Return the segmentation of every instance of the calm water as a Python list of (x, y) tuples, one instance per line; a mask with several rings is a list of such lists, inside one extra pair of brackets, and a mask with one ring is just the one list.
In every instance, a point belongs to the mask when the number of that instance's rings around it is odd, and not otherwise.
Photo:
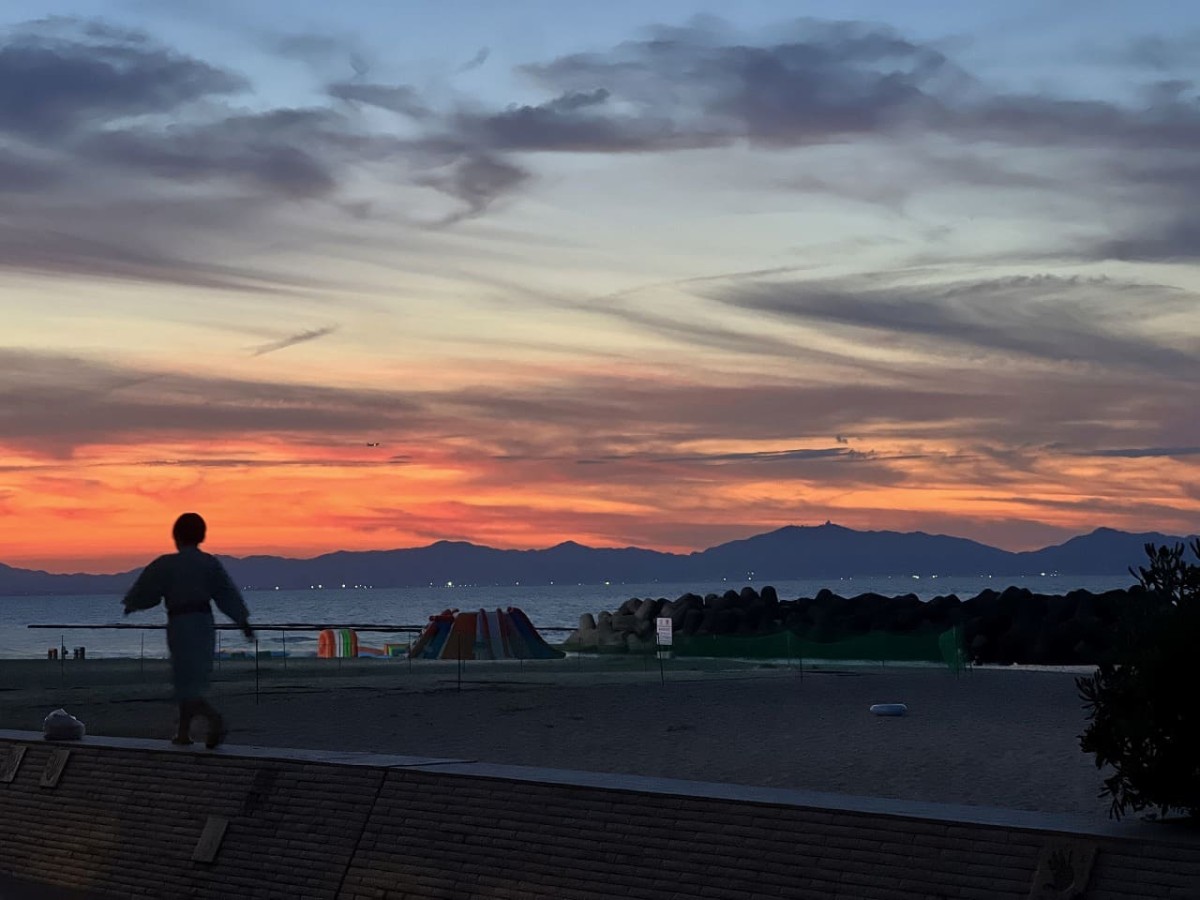
[[(291, 622), (334, 624), (424, 625), (429, 617), (449, 607), (465, 610), (521, 606), (537, 627), (575, 627), (581, 614), (612, 610), (631, 597), (665, 597), (672, 600), (689, 591), (701, 594), (741, 588), (744, 583), (657, 583), (565, 586), (455, 587), (289, 591), (251, 591), (245, 595), (255, 624)], [(0, 597), (0, 658), (45, 658), (47, 648), (85, 646), (89, 657), (131, 657), (143, 651), (149, 656), (165, 656), (165, 637), (163, 631), (47, 630), (27, 628), (31, 624), (92, 624), (123, 623), (161, 624), (166, 620), (161, 608), (123, 618), (119, 598), (107, 596), (64, 596), (60, 597)], [(987, 588), (998, 590), (1013, 584), (1042, 593), (1061, 594), (1080, 588), (1096, 592), (1130, 586), (1129, 577), (1037, 576), (1018, 577), (877, 577), (772, 582), (782, 600), (813, 596), (824, 587), (844, 596), (873, 592), (888, 595), (915, 593), (924, 600), (951, 592), (966, 600)], [(287, 652), (315, 654), (316, 633), (287, 633)], [(381, 647), (385, 641), (403, 642), (407, 637), (362, 631), (361, 643)], [(280, 649), (282, 633), (260, 628), (261, 648)], [(222, 633), (223, 646), (232, 650), (247, 647), (240, 635), (231, 631)], [(564, 636), (552, 633), (546, 638), (556, 641)], [(752, 584), (761, 590), (766, 582)]]

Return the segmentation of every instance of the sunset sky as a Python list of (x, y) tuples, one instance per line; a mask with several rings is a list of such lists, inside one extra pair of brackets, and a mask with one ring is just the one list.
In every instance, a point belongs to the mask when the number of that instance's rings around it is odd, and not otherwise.
[(207, 517), (214, 553), (309, 556), (332, 550), (410, 547), (446, 538), (514, 548), (577, 542), (690, 551), (791, 523), (941, 532), (1027, 550), (1102, 526), (1183, 534), (1200, 530), (1200, 18), (1179, 0), (915, 2), (416, 0), (4, 0), (0, 51), (0, 563), (55, 571), (127, 569), (166, 549), (174, 515), (194, 509)]

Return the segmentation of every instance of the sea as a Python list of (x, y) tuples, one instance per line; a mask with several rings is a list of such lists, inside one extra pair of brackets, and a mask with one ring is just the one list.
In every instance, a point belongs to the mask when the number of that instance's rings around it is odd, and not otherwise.
[[(247, 591), (245, 597), (259, 635), (259, 649), (301, 657), (316, 654), (318, 631), (272, 631), (271, 624), (298, 623), (329, 625), (424, 626), (431, 617), (447, 609), (470, 610), (521, 607), (550, 643), (563, 639), (585, 613), (614, 612), (628, 598), (676, 598), (690, 592), (702, 595), (750, 586), (759, 591), (770, 583), (782, 600), (815, 596), (823, 587), (846, 597), (872, 592), (888, 596), (914, 594), (927, 601), (938, 595), (955, 594), (965, 601), (986, 589), (1000, 590), (1013, 585), (1044, 594), (1064, 594), (1080, 588), (1094, 593), (1130, 587), (1130, 576), (1072, 576), (1037, 574), (1025, 576), (976, 576), (903, 575), (749, 582), (512, 586), (450, 585), (402, 588)], [(0, 658), (46, 658), (48, 650), (84, 648), (88, 658), (166, 657), (164, 630), (129, 630), (29, 628), (34, 625), (166, 624), (162, 607), (123, 617), (119, 596), (90, 595), (86, 596), (0, 596)], [(408, 640), (409, 635), (359, 629), (359, 643), (377, 647)], [(237, 631), (221, 631), (222, 650), (238, 651), (249, 647)]]

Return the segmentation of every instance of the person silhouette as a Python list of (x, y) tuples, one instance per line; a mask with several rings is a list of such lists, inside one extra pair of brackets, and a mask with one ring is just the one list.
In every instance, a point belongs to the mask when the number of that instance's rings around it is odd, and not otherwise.
[(190, 512), (179, 515), (171, 531), (178, 552), (160, 556), (145, 567), (123, 598), (124, 615), (151, 608), (163, 601), (167, 611), (167, 638), (175, 696), (179, 707), (179, 724), (172, 744), (189, 745), (192, 720), (198, 715), (209, 721), (205, 745), (214, 749), (226, 738), (227, 730), (223, 717), (205, 698), (209, 686), (215, 649), (215, 625), (210, 600), (227, 616), (240, 626), (247, 640), (254, 640), (254, 632), (249, 623), (249, 613), (241, 593), (217, 558), (198, 549), (206, 537), (207, 526), (200, 514)]

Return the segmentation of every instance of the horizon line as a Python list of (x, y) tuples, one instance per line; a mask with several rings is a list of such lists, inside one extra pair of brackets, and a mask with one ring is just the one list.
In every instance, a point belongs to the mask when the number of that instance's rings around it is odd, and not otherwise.
[[(1026, 550), (1012, 550), (972, 538), (940, 532), (930, 532), (921, 530), (901, 531), (890, 529), (857, 529), (827, 520), (817, 525), (789, 524), (688, 551), (659, 550), (632, 544), (604, 546), (584, 544), (569, 538), (552, 545), (541, 547), (497, 547), (464, 539), (441, 538), (424, 545), (358, 550), (339, 548), (322, 551), (309, 556), (291, 556), (268, 552), (256, 552), (240, 555), (234, 553), (212, 552), (214, 556), (237, 561), (266, 558), (298, 562), (312, 561), (337, 554), (379, 554), (423, 550), (442, 544), (454, 544), (504, 552), (545, 552), (570, 545), (586, 550), (636, 550), (677, 557), (700, 554), (716, 548), (791, 529), (814, 530), (829, 528), (860, 534), (916, 535), (965, 541), (986, 548), (1014, 555), (1039, 552), (1064, 545), (1073, 540), (1106, 531), (1133, 537), (1157, 535), (1170, 540), (1188, 542), (1200, 538), (1200, 532), (1178, 535), (1155, 531), (1134, 532), (1102, 525), (1070, 536), (1058, 542)], [(6, 568), (14, 571), (55, 576), (101, 577), (125, 575), (138, 570), (144, 565), (98, 572), (78, 570), (53, 570), (42, 568), (26, 568), (0, 560), (0, 569)], [(147, 561), (163, 554), (147, 551)]]

